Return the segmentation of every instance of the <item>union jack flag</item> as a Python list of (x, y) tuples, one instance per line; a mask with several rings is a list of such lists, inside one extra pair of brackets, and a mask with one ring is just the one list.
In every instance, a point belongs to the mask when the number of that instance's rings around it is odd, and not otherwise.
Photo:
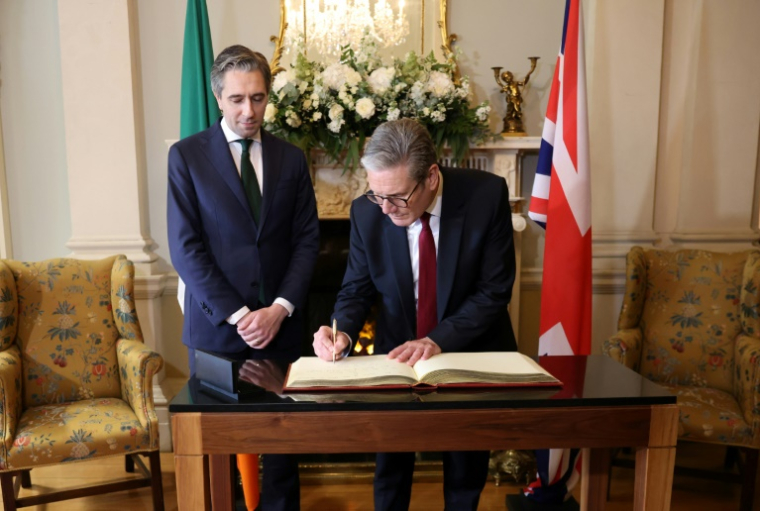
[[(590, 185), (584, 44), (580, 0), (567, 0), (561, 46), (553, 79), (542, 137), (537, 170), (528, 215), (546, 230), (540, 320), (539, 355), (560, 355), (589, 354), (591, 341), (591, 224)], [(539, 479), (525, 490), (525, 495), (538, 502), (561, 502), (578, 479), (579, 450), (554, 449), (537, 452)]]

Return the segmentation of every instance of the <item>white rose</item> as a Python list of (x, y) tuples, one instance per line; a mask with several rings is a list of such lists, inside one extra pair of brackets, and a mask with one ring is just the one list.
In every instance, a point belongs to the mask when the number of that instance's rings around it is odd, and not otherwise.
[(434, 111), (430, 116), (433, 121), (436, 122), (443, 122), (445, 119), (445, 115), (443, 112), (439, 111)]
[(264, 116), (264, 120), (266, 123), (270, 123), (274, 122), (278, 110), (274, 104), (268, 103), (265, 110)]
[(334, 103), (329, 110), (328, 115), (332, 121), (340, 120), (343, 116), (344, 108), (340, 104)]
[(478, 119), (482, 122), (486, 120), (491, 110), (490, 106), (486, 105), (479, 107), (476, 111), (476, 115)]
[(272, 88), (275, 92), (279, 92), (282, 88), (290, 82), (295, 80), (295, 74), (292, 69), (288, 69), (277, 74), (273, 82)]
[(372, 91), (377, 94), (383, 94), (390, 88), (392, 80), (395, 76), (395, 68), (383, 67), (375, 70), (368, 76), (368, 83)]
[(430, 92), (435, 96), (440, 98), (451, 94), (454, 90), (454, 85), (448, 74), (438, 71), (432, 71), (426, 85), (426, 90)]
[(344, 64), (334, 63), (323, 70), (320, 74), (321, 82), (329, 89), (338, 90), (345, 82), (345, 75), (343, 71)]
[(328, 123), (328, 129), (333, 132), (335, 133), (339, 133), (342, 126), (346, 122), (342, 119), (336, 119)]
[(339, 90), (342, 86), (347, 84), (350, 87), (354, 87), (358, 85), (362, 79), (360, 74), (350, 67), (344, 64), (338, 63), (334, 63), (326, 68), (320, 75), (323, 84), (333, 90)]
[(289, 125), (294, 128), (298, 128), (302, 123), (301, 119), (300, 118), (296, 113), (292, 111), (288, 111), (287, 113), (286, 111), (286, 123)]
[(424, 84), (418, 81), (412, 85), (412, 88), (410, 94), (411, 98), (419, 105), (424, 101)]
[(312, 104), (312, 100), (308, 99), (303, 102), (303, 107), (304, 109), (308, 109), (311, 108)]
[(373, 101), (369, 98), (360, 98), (356, 103), (356, 110), (359, 115), (364, 119), (369, 119), (374, 115), (375, 111), (375, 105)]
[(348, 66), (344, 65), (345, 79), (345, 83), (347, 83), (349, 87), (356, 87), (360, 82), (361, 84), (362, 79), (361, 75), (356, 71)]
[(317, 121), (319, 121), (322, 117), (322, 113), (320, 112), (314, 112), (313, 117), (312, 115), (312, 120), (316, 122)]

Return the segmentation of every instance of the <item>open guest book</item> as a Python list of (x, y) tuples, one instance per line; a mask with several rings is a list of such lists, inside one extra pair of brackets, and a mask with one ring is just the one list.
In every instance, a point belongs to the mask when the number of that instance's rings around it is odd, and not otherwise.
[(387, 358), (383, 355), (349, 357), (333, 364), (314, 357), (302, 357), (289, 367), (284, 392), (387, 389), (396, 388), (490, 387), (539, 386), (561, 386), (562, 382), (555, 378), (532, 359), (518, 352), (484, 352), (480, 353), (443, 353), (418, 362), (412, 367)]

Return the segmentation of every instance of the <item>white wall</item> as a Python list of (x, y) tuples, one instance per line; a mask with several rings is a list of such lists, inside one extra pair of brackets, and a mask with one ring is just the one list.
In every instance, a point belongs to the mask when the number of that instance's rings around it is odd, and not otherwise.
[(24, 260), (38, 260), (65, 255), (69, 252), (64, 245), (71, 235), (71, 229), (62, 100), (60, 54), (58, 32), (57, 2), (53, 0), (2, 0), (0, 4), (0, 106), (12, 241), (14, 258)]

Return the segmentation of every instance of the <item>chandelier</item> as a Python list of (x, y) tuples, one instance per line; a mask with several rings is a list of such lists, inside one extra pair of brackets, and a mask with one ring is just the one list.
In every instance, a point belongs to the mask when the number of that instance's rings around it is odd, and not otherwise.
[[(299, 8), (289, 9), (287, 19), (289, 30), (287, 47), (292, 47), (295, 42), (303, 42), (306, 48), (313, 49), (321, 55), (339, 55), (341, 47), (347, 45), (357, 47), (366, 32), (382, 48), (392, 47), (403, 43), (409, 34), (409, 24), (405, 9), (405, 0), (301, 0)], [(392, 4), (396, 4), (395, 10)]]

